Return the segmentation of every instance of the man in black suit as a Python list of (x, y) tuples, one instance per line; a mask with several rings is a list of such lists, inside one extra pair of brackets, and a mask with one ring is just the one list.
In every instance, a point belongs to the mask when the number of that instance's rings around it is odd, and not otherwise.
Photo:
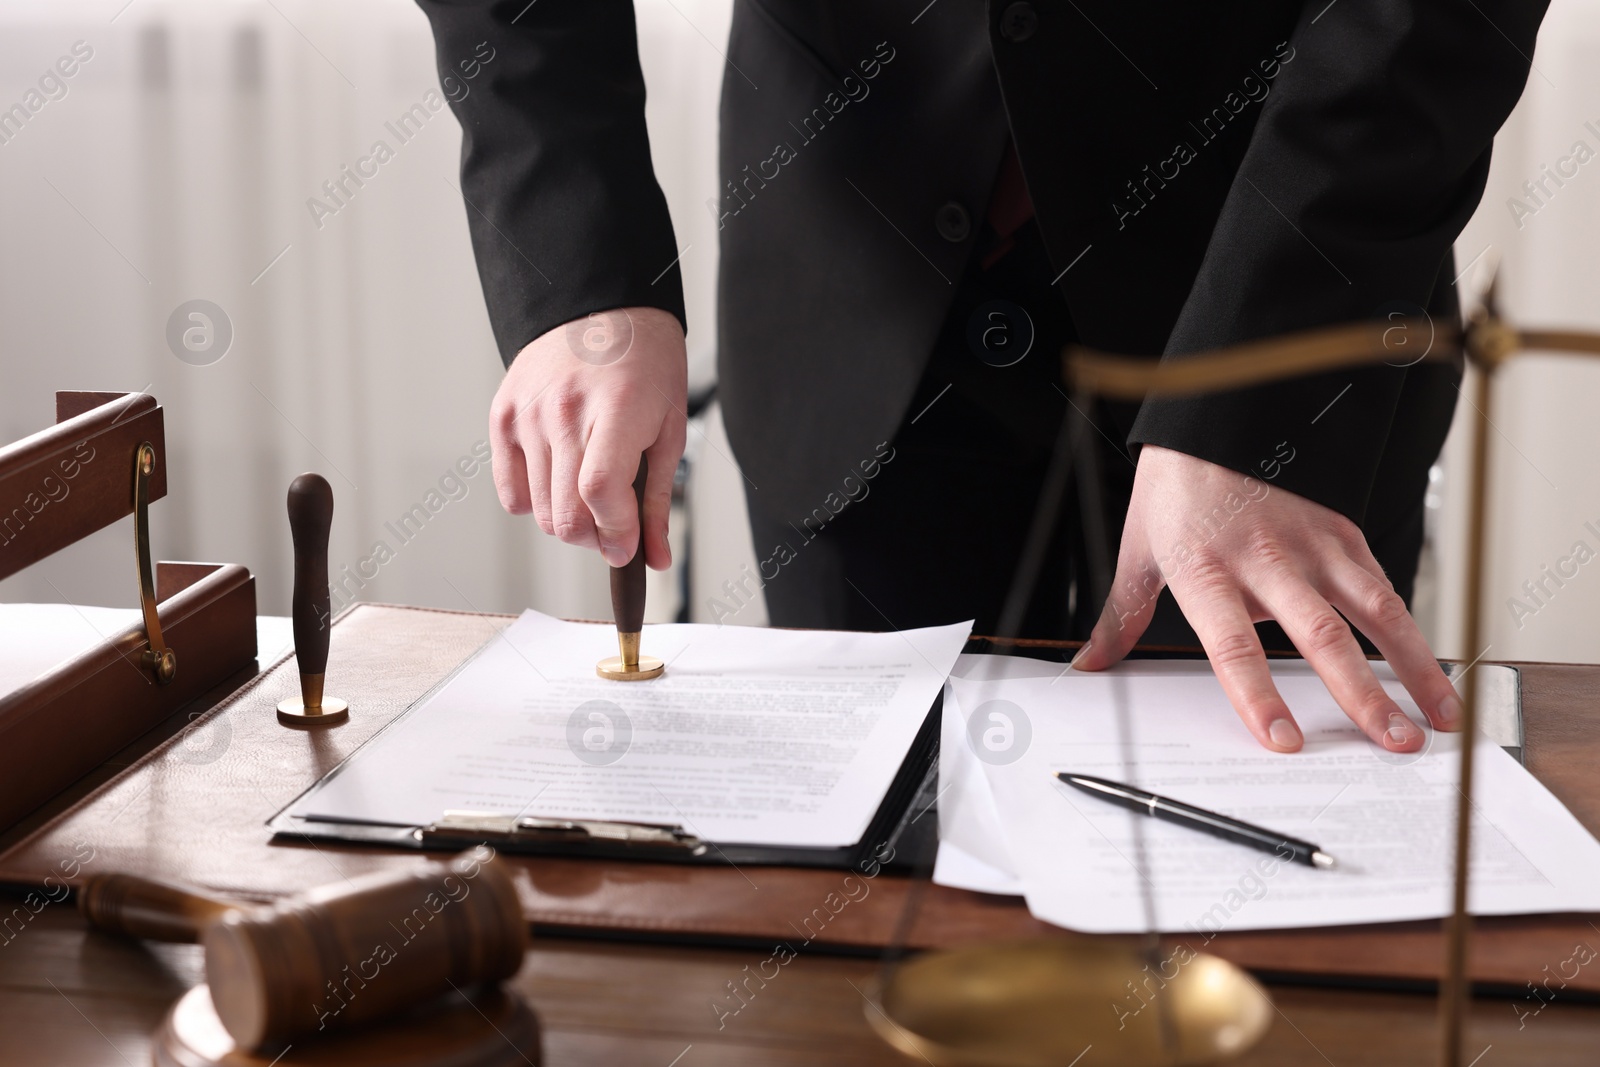
[[(976, 617), (980, 633), (1005, 619), (1031, 634), (1091, 634), (1078, 668), (1108, 667), (1141, 638), (1197, 636), (1243, 720), (1265, 747), (1294, 752), (1303, 738), (1269, 676), (1261, 640), (1290, 642), (1313, 664), (1339, 703), (1375, 742), (1397, 752), (1418, 749), (1424, 736), (1380, 687), (1347, 620), (1382, 652), (1435, 728), (1454, 729), (1461, 706), (1406, 609), (1421, 542), (1423, 485), (1449, 426), (1460, 369), (1411, 362), (1419, 337), (1388, 366), (1224, 393), (1094, 410), (1103, 509), (1087, 484), (1038, 505), (1066, 406), (1053, 356), (1066, 342), (1165, 359), (1304, 328), (1421, 310), (1442, 323), (1458, 316), (1451, 246), (1484, 190), (1492, 138), (1522, 91), (1544, 6), (1539, 0), (1337, 0), (1130, 4), (1110, 0), (735, 0), (721, 108), (721, 196), (707, 205), (720, 225), (718, 385), (730, 439), (751, 488), (749, 510), (769, 611), (777, 624), (889, 628)], [(620, 564), (641, 544), (651, 566), (666, 567), (670, 480), (685, 441), (684, 315), (673, 230), (651, 167), (633, 15), (629, 0), (419, 0), (433, 24), (443, 74), (488, 43), (497, 57), (473, 92), (452, 103), (465, 131), (461, 180), (490, 315), (508, 372), (490, 410), (496, 484), (505, 507)], [(1006, 600), (1036, 512), (1060, 531), (1029, 598)], [(1087, 565), (1097, 538), (1121, 540), (1109, 600), (1093, 604)], [(651, 461), (641, 531), (629, 487), (641, 452)]]

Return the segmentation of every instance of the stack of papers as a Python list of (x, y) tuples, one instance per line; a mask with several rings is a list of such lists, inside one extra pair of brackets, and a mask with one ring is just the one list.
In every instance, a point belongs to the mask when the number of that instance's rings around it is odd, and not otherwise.
[[(1302, 662), (1274, 663), (1274, 680), (1306, 735), (1302, 753), (1267, 752), (1249, 735), (1205, 662), (1135, 661), (1093, 675), (1026, 658), (963, 655), (946, 690), (940, 761), (940, 849), (934, 880), (966, 889), (1023, 895), (1036, 918), (1086, 932), (1193, 932), (1208, 937), (1224, 930), (1305, 927), (1437, 918), (1449, 914), (1459, 755), (1459, 735), (1429, 732), (1424, 752), (1402, 755), (1381, 750), (1357, 730), (1310, 668)], [(1600, 910), (1600, 844), (1532, 775), (1492, 742), (1476, 746), (1470, 909), (1480, 915)], [(1336, 870), (1314, 869), (1096, 800), (1055, 780), (1058, 770), (1112, 779), (1316, 843), (1339, 861)], [(1385, 688), (1420, 726), (1425, 720), (1386, 666), (1375, 664)]]

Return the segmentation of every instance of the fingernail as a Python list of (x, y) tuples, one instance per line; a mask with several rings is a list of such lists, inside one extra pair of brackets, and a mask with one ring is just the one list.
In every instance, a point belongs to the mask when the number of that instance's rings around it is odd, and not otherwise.
[(1290, 749), (1296, 749), (1301, 746), (1303, 739), (1302, 735), (1293, 721), (1286, 718), (1276, 719), (1270, 726), (1268, 733), (1273, 743), (1281, 748)]
[(1441, 725), (1453, 727), (1459, 724), (1464, 714), (1464, 708), (1458, 696), (1452, 695), (1446, 697), (1440, 702), (1437, 711)]
[(1076, 667), (1078, 664), (1086, 655), (1090, 650), (1092, 646), (1092, 642), (1086, 642), (1074, 655), (1068, 667)]
[(1387, 738), (1391, 744), (1404, 745), (1420, 733), (1414, 723), (1404, 713), (1396, 712), (1390, 714)]
[(620, 546), (612, 544), (602, 545), (601, 552), (602, 556), (611, 567), (621, 567), (628, 562), (628, 558)]

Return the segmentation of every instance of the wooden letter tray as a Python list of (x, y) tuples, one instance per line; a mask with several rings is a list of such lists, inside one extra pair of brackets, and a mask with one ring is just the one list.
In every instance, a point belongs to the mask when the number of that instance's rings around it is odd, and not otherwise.
[(167, 494), (163, 411), (155, 398), (144, 393), (58, 392), (55, 425), (0, 449), (0, 580), (133, 513), (136, 558), (144, 620), (10, 692), (0, 693), (0, 833), (186, 704), (255, 663), (256, 648), (254, 579), (245, 567), (232, 564), (150, 562), (146, 504)]

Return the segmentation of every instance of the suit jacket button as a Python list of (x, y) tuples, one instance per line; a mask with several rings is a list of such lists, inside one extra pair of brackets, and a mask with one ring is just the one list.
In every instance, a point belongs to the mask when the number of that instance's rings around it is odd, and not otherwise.
[(1007, 6), (1000, 17), (1000, 31), (1007, 40), (1016, 43), (1025, 41), (1032, 37), (1037, 28), (1038, 20), (1036, 12), (1032, 4), (1018, 1)]
[(950, 201), (936, 211), (935, 222), (936, 228), (941, 237), (952, 243), (960, 243), (969, 236), (971, 229), (971, 220), (968, 212), (961, 203)]

